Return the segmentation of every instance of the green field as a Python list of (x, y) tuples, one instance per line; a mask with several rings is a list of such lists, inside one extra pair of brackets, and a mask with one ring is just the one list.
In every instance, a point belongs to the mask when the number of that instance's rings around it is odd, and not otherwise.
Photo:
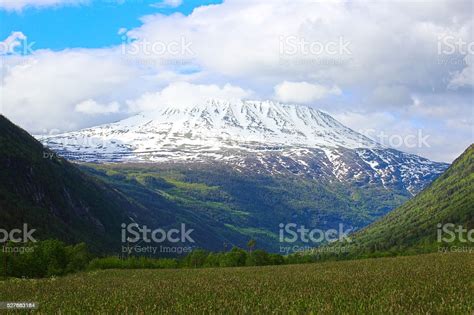
[(35, 280), (14, 280), (0, 281), (0, 301), (27, 301), (38, 302), (40, 313), (171, 313), (285, 313), (289, 312), (304, 313), (419, 313), (473, 314), (474, 306), (474, 254), (449, 253), (413, 256), (319, 263), (313, 264), (259, 267), (161, 270), (111, 270), (86, 272), (58, 278)]

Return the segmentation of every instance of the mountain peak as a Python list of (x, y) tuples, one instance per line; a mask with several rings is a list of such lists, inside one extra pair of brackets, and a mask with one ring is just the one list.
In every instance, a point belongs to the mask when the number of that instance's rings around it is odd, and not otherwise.
[(146, 149), (139, 145), (143, 138), (148, 139), (146, 146), (155, 148), (179, 143), (180, 145), (189, 144), (195, 146), (207, 146), (225, 148), (240, 146), (270, 145), (308, 147), (312, 148), (318, 147), (371, 148), (381, 147), (379, 144), (346, 127), (327, 114), (307, 106), (282, 104), (277, 102), (267, 101), (207, 99), (207, 101), (188, 106), (164, 106), (151, 112), (145, 112), (119, 122), (85, 130), (86, 134), (98, 130), (102, 137), (111, 138), (104, 130), (119, 129), (130, 134), (134, 133), (134, 144), (137, 149)]

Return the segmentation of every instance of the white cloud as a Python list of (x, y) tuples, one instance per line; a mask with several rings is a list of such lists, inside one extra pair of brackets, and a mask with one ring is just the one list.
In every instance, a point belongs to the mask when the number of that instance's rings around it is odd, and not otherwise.
[[(450, 33), (468, 43), (474, 42), (472, 11), (472, 1), (366, 1), (258, 0), (250, 1), (228, 0), (218, 5), (201, 6), (188, 15), (177, 13), (170, 15), (157, 14), (141, 17), (142, 25), (135, 29), (119, 31), (137, 43), (145, 43), (173, 49), (169, 54), (143, 53), (121, 55), (119, 47), (101, 50), (67, 50), (59, 52), (40, 51), (26, 57), (9, 56), (2, 71), (3, 82), (1, 90), (6, 115), (30, 131), (46, 128), (72, 129), (116, 119), (116, 115), (153, 108), (169, 102), (187, 104), (209, 97), (226, 98), (276, 98), (285, 102), (312, 103), (323, 106), (316, 101), (332, 95), (339, 95), (324, 100), (330, 113), (361, 115), (364, 120), (346, 119), (347, 124), (357, 129), (374, 120), (378, 129), (402, 134), (402, 130), (427, 129), (436, 141), (432, 148), (422, 148), (417, 153), (436, 159), (446, 160), (462, 151), (461, 147), (473, 141), (472, 129), (466, 129), (472, 119), (472, 63), (451, 62), (456, 55), (445, 55), (439, 52), (439, 36)], [(106, 106), (112, 103), (127, 104), (111, 115), (74, 112), (76, 105), (89, 99)], [(36, 1), (10, 1), (10, 11), (26, 7), (77, 3), (81, 1), (40, 0)], [(188, 47), (193, 53), (175, 54), (176, 43), (182, 49)], [(313, 48), (325, 48), (318, 52)], [(347, 45), (347, 51), (340, 45)]]
[(185, 107), (202, 103), (207, 100), (212, 98), (229, 100), (249, 98), (253, 92), (228, 84), (226, 84), (222, 87), (215, 85), (192, 84), (187, 82), (177, 82), (169, 85), (159, 92), (147, 93), (135, 100), (131, 100), (127, 102), (130, 111), (135, 112), (146, 111), (156, 109), (168, 105), (180, 106)]
[[(459, 65), (438, 65), (438, 37), (449, 29), (456, 30), (467, 42), (472, 35), (469, 30), (472, 20), (469, 13), (471, 6), (468, 2), (459, 2), (453, 6), (444, 1), (419, 3), (387, 1), (377, 4), (354, 0), (349, 4), (344, 1), (291, 1), (287, 0), (273, 1), (257, 0), (252, 2), (229, 0), (220, 5), (199, 7), (189, 16), (177, 14), (169, 16), (158, 14), (144, 17), (142, 26), (127, 32), (131, 37), (152, 42), (178, 40), (183, 37), (192, 44), (196, 63), (203, 69), (235, 78), (274, 85), (283, 81), (331, 82), (341, 87), (361, 85), (371, 89), (379, 85), (389, 86), (404, 85), (410, 89), (437, 88), (446, 88), (446, 79), (450, 72), (459, 70)], [(325, 47), (320, 52), (310, 47)]]
[(339, 87), (335, 86), (329, 87), (323, 85), (307, 83), (308, 82), (292, 82), (284, 81), (274, 87), (275, 97), (278, 100), (283, 102), (306, 103), (310, 103), (316, 100), (324, 98), (330, 95), (340, 95), (342, 92)]
[(473, 87), (474, 85), (474, 55), (470, 54), (472, 55), (465, 55), (467, 56), (463, 59), (466, 65), (465, 68), (464, 68), (460, 71), (455, 72), (449, 83), (448, 87), (451, 89), (455, 90), (460, 87), (470, 86)]
[(107, 104), (103, 104), (97, 103), (95, 100), (89, 99), (79, 103), (75, 106), (75, 111), (78, 112), (88, 114), (104, 114), (115, 113), (119, 112), (120, 107), (119, 103), (115, 102), (111, 102)]
[(28, 7), (42, 8), (46, 7), (66, 5), (74, 5), (85, 4), (90, 2), (90, 0), (0, 0), (0, 8), (9, 11), (20, 11)]
[(387, 86), (383, 85), (379, 85), (374, 88), (367, 97), (367, 101), (368, 105), (372, 105), (373, 107), (386, 108), (406, 107), (412, 104), (412, 99), (409, 88), (403, 85), (393, 85)]
[(403, 151), (423, 156), (436, 161), (451, 162), (469, 146), (474, 140), (474, 119), (472, 103), (460, 96), (455, 97), (448, 95), (422, 95), (414, 96), (412, 104), (401, 111), (374, 111), (370, 110), (359, 112), (346, 109), (333, 115), (342, 123), (363, 134), (387, 146)]
[(175, 8), (180, 6), (182, 4), (182, 0), (163, 0), (163, 1), (156, 3), (155, 3), (151, 5), (152, 7), (163, 8), (167, 7), (171, 8)]
[(92, 50), (68, 50), (61, 52), (55, 52), (43, 50), (28, 56), (12, 56), (4, 59), (4, 65), (2, 72), (3, 81), (0, 87), (3, 106), (2, 110), (5, 115), (31, 132), (40, 132), (44, 129), (54, 129), (69, 130), (82, 127), (92, 122), (89, 117), (84, 117), (73, 110), (77, 104), (88, 99), (96, 99), (104, 103), (109, 103), (121, 98), (129, 90), (140, 90), (135, 84), (144, 84), (140, 82), (132, 82), (140, 79), (141, 72), (137, 69), (130, 66), (110, 51)]

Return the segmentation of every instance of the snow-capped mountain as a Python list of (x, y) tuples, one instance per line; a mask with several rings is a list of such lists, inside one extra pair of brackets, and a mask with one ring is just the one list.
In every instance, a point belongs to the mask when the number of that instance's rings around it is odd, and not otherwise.
[(140, 114), (118, 122), (53, 136), (38, 136), (39, 140), (60, 154), (72, 160), (95, 162), (224, 163), (241, 172), (281, 174), (290, 173), (313, 178), (353, 182), (362, 184), (379, 183), (386, 187), (396, 186), (414, 194), (447, 168), (446, 164), (433, 162), (420, 157), (384, 147), (368, 138), (346, 127), (327, 114), (307, 106), (288, 105), (270, 101), (227, 101), (214, 99), (192, 106), (165, 106), (157, 110)]

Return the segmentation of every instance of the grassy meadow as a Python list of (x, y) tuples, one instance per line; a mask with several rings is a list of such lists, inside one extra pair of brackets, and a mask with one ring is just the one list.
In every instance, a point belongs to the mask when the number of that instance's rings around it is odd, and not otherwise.
[(299, 265), (270, 266), (262, 267), (143, 270), (107, 270), (83, 272), (62, 277), (43, 279), (13, 279), (0, 282), (0, 301), (26, 301), (39, 303), (38, 313), (119, 313), (123, 314), (178, 313), (319, 313), (327, 314), (338, 313), (391, 313), (395, 314), (408, 313), (425, 314), (429, 313), (472, 314), (474, 307), (474, 258), (472, 254), (451, 253), (439, 254), (318, 263)]

